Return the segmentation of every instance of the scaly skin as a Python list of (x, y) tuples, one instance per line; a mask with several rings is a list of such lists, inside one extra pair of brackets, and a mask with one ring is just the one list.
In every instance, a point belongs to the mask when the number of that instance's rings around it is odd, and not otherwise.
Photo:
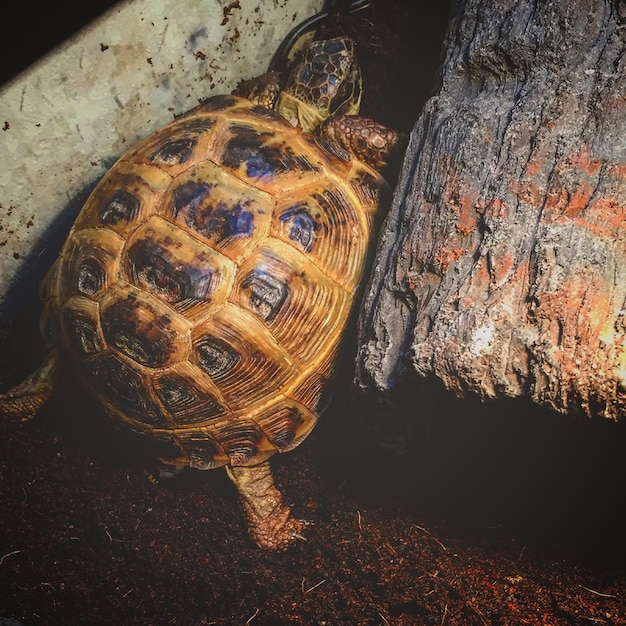
[(332, 141), (375, 169), (381, 171), (402, 156), (408, 143), (408, 137), (402, 133), (389, 128), (371, 119), (353, 115), (342, 115), (328, 118), (321, 125), (319, 129), (319, 135), (328, 140)]
[(19, 385), (4, 394), (0, 394), (0, 418), (24, 422), (28, 421), (34, 417), (45, 403), (49, 400), (53, 393), (59, 370), (57, 362), (56, 352), (51, 352), (39, 368)]
[(244, 513), (247, 520), (250, 535), (256, 545), (263, 549), (274, 550), (284, 549), (294, 541), (304, 527), (305, 523), (292, 517), (290, 509), (283, 501), (282, 496), (274, 484), (269, 461), (266, 461), (257, 465), (248, 467), (227, 467), (227, 473), (237, 488)]

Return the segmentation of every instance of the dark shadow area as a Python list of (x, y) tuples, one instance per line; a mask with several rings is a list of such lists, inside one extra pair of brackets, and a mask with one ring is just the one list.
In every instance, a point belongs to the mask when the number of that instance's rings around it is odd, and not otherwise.
[(94, 180), (87, 184), (80, 192), (70, 199), (61, 212), (57, 214), (39, 240), (19, 267), (0, 304), (0, 331), (10, 332), (4, 326), (6, 321), (20, 323), (16, 318), (21, 315), (27, 317), (29, 308), (33, 308), (37, 306), (39, 286), (46, 273), (56, 259), (76, 217), (86, 200), (98, 181)]
[(94, 0), (78, 3), (68, 1), (52, 3), (39, 1), (32, 3), (6, 3), (3, 9), (3, 35), (0, 39), (0, 57), (3, 61), (0, 65), (0, 85), (4, 84), (44, 55), (116, 4), (113, 0)]
[[(503, 533), (549, 548), (555, 548), (595, 561), (623, 561), (626, 557), (626, 538), (623, 531), (623, 503), (626, 497), (626, 424), (558, 413), (535, 406), (525, 399), (509, 399), (484, 403), (457, 398), (432, 381), (423, 385), (422, 401), (407, 409), (403, 431), (408, 434), (405, 453), (399, 454), (381, 448), (366, 431), (363, 407), (355, 409), (345, 398), (334, 407), (338, 420), (328, 419), (320, 429), (327, 431), (318, 449), (320, 472), (328, 479), (344, 476), (345, 488), (357, 497), (377, 493), (379, 497), (401, 501), (409, 511), (446, 520), (466, 533), (490, 536)], [(378, 436), (385, 431), (385, 415), (379, 411), (376, 415)], [(390, 422), (397, 433), (397, 415)]]

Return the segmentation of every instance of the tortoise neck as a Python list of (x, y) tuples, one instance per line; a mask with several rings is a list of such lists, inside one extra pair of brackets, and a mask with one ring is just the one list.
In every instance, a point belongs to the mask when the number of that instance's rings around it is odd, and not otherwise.
[(326, 114), (316, 107), (303, 101), (282, 90), (276, 106), (276, 111), (296, 128), (298, 126), (307, 132), (314, 132), (319, 126), (327, 118)]

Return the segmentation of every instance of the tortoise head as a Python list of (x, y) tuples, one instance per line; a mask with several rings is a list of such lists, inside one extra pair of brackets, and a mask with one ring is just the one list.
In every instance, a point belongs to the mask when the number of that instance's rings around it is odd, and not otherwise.
[(312, 132), (325, 120), (332, 115), (345, 114), (358, 114), (361, 97), (361, 75), (354, 49), (354, 43), (349, 39), (340, 37), (312, 43), (290, 74), (276, 105), (277, 112), (295, 126), (300, 125), (304, 131)]

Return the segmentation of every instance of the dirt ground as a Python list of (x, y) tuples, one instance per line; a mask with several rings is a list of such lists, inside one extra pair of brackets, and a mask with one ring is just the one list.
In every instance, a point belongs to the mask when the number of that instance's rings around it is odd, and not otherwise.
[[(405, 457), (390, 456), (368, 440), (351, 409), (347, 370), (333, 403), (312, 435), (296, 451), (274, 458), (275, 477), (297, 516), (308, 521), (304, 539), (283, 553), (260, 552), (249, 542), (233, 489), (222, 471), (184, 473), (166, 482), (153, 485), (143, 476), (144, 454), (103, 420), (93, 419), (90, 404), (70, 385), (34, 421), (22, 426), (0, 423), (0, 626), (14, 618), (25, 626), (47, 624), (245, 625), (280, 626), (309, 624), (408, 625), (571, 625), (626, 624), (626, 534), (622, 532), (626, 470), (624, 425), (546, 414), (516, 401), (483, 406), (456, 400), (434, 389), (426, 404), (423, 434)], [(408, 130), (432, 86), (447, 12), (426, 13), (414, 3), (388, 0), (334, 26), (358, 38), (365, 68), (366, 112)], [(46, 350), (36, 334), (38, 309), (34, 305), (0, 341), (0, 390), (18, 381), (36, 366)]]

